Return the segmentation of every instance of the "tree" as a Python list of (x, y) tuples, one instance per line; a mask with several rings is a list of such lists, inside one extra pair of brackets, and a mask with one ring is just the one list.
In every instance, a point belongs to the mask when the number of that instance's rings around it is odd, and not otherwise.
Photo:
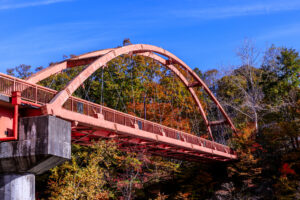
[(106, 188), (107, 181), (105, 177), (108, 175), (108, 172), (101, 167), (100, 163), (105, 166), (109, 168), (112, 164), (112, 159), (117, 156), (114, 147), (109, 144), (107, 145), (103, 143), (99, 143), (94, 146), (90, 148), (84, 148), (74, 145), (73, 144), (72, 149), (73, 153), (71, 162), (67, 162), (62, 165), (51, 170), (52, 172), (49, 178), (49, 191), (50, 195), (49, 199), (60, 199), (64, 200), (71, 199), (108, 199), (113, 196), (113, 192), (110, 188)]
[[(206, 164), (185, 162), (160, 157), (148, 156), (146, 147), (138, 145), (129, 145), (119, 140), (110, 140), (95, 142), (91, 147), (73, 145), (72, 160), (52, 170), (50, 176), (46, 174), (39, 178), (49, 183), (48, 196), (40, 189), (40, 194), (49, 199), (175, 199), (191, 199), (212, 198), (243, 199), (247, 198), (260, 199), (297, 199), (297, 187), (299, 187), (300, 162), (299, 131), (300, 100), (299, 81), (300, 58), (296, 50), (272, 46), (265, 52), (262, 64), (258, 64), (257, 58), (259, 54), (252, 42), (246, 41), (238, 51), (238, 55), (241, 61), (240, 65), (229, 73), (221, 75), (216, 69), (202, 72), (197, 68), (194, 70), (207, 84), (233, 118), (240, 134), (232, 138), (232, 145), (238, 153), (239, 160), (225, 165), (210, 163)], [(77, 89), (73, 95), (100, 104), (178, 129), (198, 135), (207, 134), (200, 114), (196, 110), (192, 99), (185, 87), (171, 71), (150, 59), (137, 55), (122, 55), (108, 63), (106, 68), (98, 70)], [(44, 86), (60, 90), (74, 77), (83, 70), (85, 66), (67, 69), (40, 82)], [(219, 114), (217, 108), (200, 87), (194, 89), (211, 121), (218, 120)], [(31, 72), (31, 66), (21, 65), (8, 71), (9, 74), (24, 78), (28, 77)], [(125, 39), (123, 45), (131, 44), (130, 39)], [(175, 64), (176, 68), (182, 73), (187, 73)], [(188, 76), (188, 82), (194, 82), (192, 78)]]
[(114, 141), (100, 141), (89, 147), (80, 147), (75, 144), (72, 148), (72, 160), (62, 165), (51, 170), (51, 174), (49, 178), (49, 187), (50, 199), (114, 199), (119, 198), (128, 200), (133, 198), (137, 195), (136, 191), (141, 189), (144, 185), (148, 185), (172, 178), (172, 174), (177, 171), (179, 165), (173, 162), (161, 160), (160, 158), (150, 157), (142, 153), (136, 153), (133, 151), (128, 152), (120, 151), (118, 144)]
[(218, 96), (223, 104), (227, 107), (229, 107), (228, 110), (233, 110), (239, 114), (235, 115), (242, 115), (241, 121), (247, 121), (248, 118), (254, 123), (256, 132), (258, 131), (259, 127), (259, 113), (264, 109), (264, 105), (262, 104), (263, 94), (262, 89), (260, 85), (262, 70), (255, 68), (259, 54), (259, 53), (251, 40), (245, 40), (242, 46), (238, 50), (237, 54), (241, 61), (241, 66), (231, 72), (229, 76), (223, 76), (218, 83)]
[(22, 64), (13, 68), (7, 69), (6, 71), (8, 75), (14, 76), (19, 78), (24, 79), (28, 77), (33, 74), (30, 70), (31, 70), (31, 66), (29, 65)]
[[(222, 77), (218, 82), (216, 95), (226, 106), (230, 113), (234, 113), (234, 120), (239, 129), (238, 137), (234, 139), (235, 148), (240, 158), (239, 162), (234, 163), (228, 167), (229, 176), (233, 184), (229, 189), (232, 198), (268, 198), (291, 199), (296, 198), (299, 176), (299, 138), (300, 134), (299, 123), (299, 59), (298, 52), (292, 49), (280, 48), (273, 46), (266, 51), (262, 65), (259, 69), (247, 64), (254, 63), (250, 59), (253, 51), (246, 44), (246, 51), (243, 47), (241, 59), (248, 62), (241, 62), (245, 64), (234, 70), (229, 74)], [(231, 182), (224, 182), (229, 186)]]
[[(298, 139), (299, 135), (299, 113), (300, 85), (300, 81), (299, 77), (300, 71), (300, 58), (298, 53), (293, 49), (282, 48), (280, 49), (273, 46), (267, 52), (273, 52), (272, 59), (268, 59), (264, 63), (262, 67), (263, 71), (263, 79), (262, 83), (265, 96), (264, 100), (269, 106), (273, 111), (268, 117), (266, 121), (266, 128), (273, 128), (277, 127), (283, 131), (280, 132), (286, 132), (284, 135), (290, 137), (291, 146), (294, 148), (300, 148)], [(274, 53), (275, 49), (277, 51)]]

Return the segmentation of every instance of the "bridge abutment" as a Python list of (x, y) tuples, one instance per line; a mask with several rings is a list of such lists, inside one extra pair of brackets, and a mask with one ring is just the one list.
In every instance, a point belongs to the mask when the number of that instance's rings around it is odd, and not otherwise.
[(0, 199), (9, 200), (16, 200), (20, 199), (29, 200), (35, 199), (35, 174), (40, 174), (62, 163), (71, 158), (71, 123), (53, 116), (40, 116), (36, 117), (25, 117), (20, 119), (19, 126), (19, 137), (17, 141), (0, 142)]

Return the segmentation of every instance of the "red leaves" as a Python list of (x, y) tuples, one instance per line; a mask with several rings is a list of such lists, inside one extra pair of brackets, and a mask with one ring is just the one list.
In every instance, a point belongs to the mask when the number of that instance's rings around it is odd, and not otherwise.
[(282, 175), (282, 176), (286, 177), (288, 174), (295, 175), (296, 174), (294, 170), (290, 168), (290, 165), (288, 163), (284, 163), (281, 168), (280, 171)]
[(257, 143), (255, 143), (251, 145), (253, 146), (251, 147), (257, 148), (261, 148), (261, 145)]
[(266, 151), (267, 150), (263, 149), (263, 147), (259, 144), (255, 142), (255, 144), (254, 142), (251, 146), (251, 152), (256, 152), (254, 151), (260, 150), (265, 153)]

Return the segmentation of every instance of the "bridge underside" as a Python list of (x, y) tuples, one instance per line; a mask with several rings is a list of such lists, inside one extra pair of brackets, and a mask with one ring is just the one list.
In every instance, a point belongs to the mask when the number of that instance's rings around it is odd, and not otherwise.
[[(204, 147), (198, 144), (197, 140), (194, 141), (194, 145), (193, 143), (187, 145), (179, 143), (185, 143), (183, 140), (175, 141), (172, 138), (164, 140), (164, 142), (161, 141), (162, 137), (158, 135), (155, 137), (147, 137), (147, 132), (139, 129), (139, 128), (135, 129), (136, 134), (128, 133), (126, 130), (122, 131), (122, 128), (118, 125), (114, 124), (116, 130), (111, 130), (100, 128), (92, 128), (87, 126), (81, 125), (77, 125), (76, 127), (72, 127), (72, 144), (91, 145), (95, 141), (106, 139), (107, 140), (114, 140), (118, 144), (120, 149), (124, 151), (133, 152), (141, 152), (145, 154), (155, 155), (159, 156), (172, 158), (182, 160), (197, 162), (208, 162), (225, 161), (229, 161), (237, 157), (234, 155), (230, 155), (230, 152), (223, 152), (220, 147), (218, 152), (218, 150), (212, 150), (209, 145), (213, 145), (215, 144), (206, 143), (207, 147)], [(202, 145), (206, 145), (203, 142)], [(121, 130), (117, 130), (118, 128)], [(234, 153), (231, 149), (232, 153)]]
[[(195, 162), (209, 162), (226, 161), (230, 161), (233, 159), (217, 155), (214, 155), (214, 151), (208, 152), (201, 152), (203, 151), (196, 152), (192, 149), (193, 147), (184, 149), (175, 145), (168, 144), (166, 143), (164, 144), (158, 141), (137, 138), (132, 136), (120, 133), (110, 131), (106, 130), (101, 130), (93, 129), (86, 127), (82, 126), (77, 128), (72, 129), (72, 144), (89, 145), (94, 141), (106, 139), (109, 140), (114, 140), (122, 151), (135, 152), (141, 152), (144, 154), (154, 155), (159, 156)], [(87, 133), (91, 131), (93, 133)]]

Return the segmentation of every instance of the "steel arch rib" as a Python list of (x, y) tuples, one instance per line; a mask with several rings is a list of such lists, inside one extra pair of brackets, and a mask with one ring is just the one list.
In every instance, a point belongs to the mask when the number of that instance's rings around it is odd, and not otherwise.
[[(222, 107), (218, 101), (206, 85), (197, 75), (197, 74), (182, 61), (174, 55), (167, 51), (159, 47), (153, 46), (151, 45), (140, 44), (136, 45), (131, 45), (123, 47), (112, 49), (108, 49), (89, 53), (78, 56), (69, 60), (78, 60), (103, 55), (92, 63), (68, 84), (65, 89), (58, 93), (52, 101), (48, 104), (46, 109), (47, 113), (51, 114), (56, 108), (61, 108), (64, 103), (81, 84), (94, 72), (101, 67), (114, 58), (124, 54), (141, 52), (140, 54), (154, 59), (166, 66), (170, 68), (181, 80), (188, 88), (189, 91), (192, 95), (198, 106), (208, 128), (208, 131), (211, 133), (207, 119), (200, 102), (192, 88), (188, 86), (188, 82), (181, 73), (172, 65), (167, 65), (167, 61), (159, 56), (151, 52), (153, 52), (163, 55), (167, 57), (172, 61), (179, 64), (191, 74), (198, 82), (212, 99), (222, 113), (224, 117), (234, 131), (236, 131), (234, 126), (227, 114)], [(28, 81), (34, 83), (39, 81), (51, 75), (63, 70), (67, 68), (67, 61), (65, 61), (45, 69), (29, 78)], [(147, 54), (142, 52), (150, 52), (147, 56)]]
[(76, 57), (48, 66), (50, 67), (45, 68), (38, 72), (32, 75), (26, 79), (28, 82), (36, 84), (38, 82), (47, 78), (68, 68), (67, 63), (70, 60), (77, 60), (82, 59), (99, 56), (103, 55), (114, 49), (103, 49), (105, 50), (100, 50), (93, 52), (83, 54)]
[(203, 108), (200, 101), (193, 88), (187, 86), (189, 85), (188, 81), (183, 75), (175, 66), (171, 64), (167, 65), (167, 61), (163, 58), (157, 55), (150, 52), (146, 52), (148, 53), (142, 53), (138, 55), (140, 55), (151, 58), (159, 62), (163, 65), (165, 66), (175, 73), (181, 81), (187, 88), (198, 107), (203, 118), (206, 126), (211, 137), (213, 141), (214, 140), (210, 127), (209, 123)]

